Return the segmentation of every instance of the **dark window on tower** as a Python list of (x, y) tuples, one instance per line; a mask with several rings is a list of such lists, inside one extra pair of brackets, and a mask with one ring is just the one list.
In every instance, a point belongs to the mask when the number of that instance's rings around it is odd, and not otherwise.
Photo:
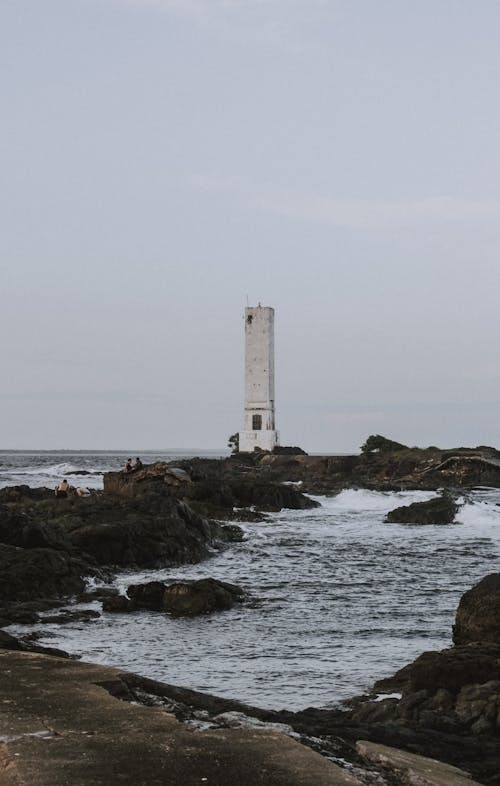
[(252, 417), (252, 429), (255, 430), (261, 430), (262, 428), (262, 416), (259, 414), (254, 414)]

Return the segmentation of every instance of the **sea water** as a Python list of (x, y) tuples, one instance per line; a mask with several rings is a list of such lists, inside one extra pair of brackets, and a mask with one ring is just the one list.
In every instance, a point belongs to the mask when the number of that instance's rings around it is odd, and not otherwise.
[[(112, 583), (124, 592), (129, 584), (154, 580), (195, 579), (210, 576), (240, 585), (248, 592), (248, 601), (228, 611), (191, 619), (175, 619), (161, 613), (104, 614), (94, 622), (38, 625), (34, 629), (43, 633), (41, 643), (83, 655), (84, 659), (122, 667), (162, 681), (237, 699), (264, 707), (297, 709), (309, 706), (333, 707), (346, 698), (365, 692), (376, 679), (389, 675), (424, 651), (451, 646), (452, 623), (461, 594), (486, 574), (499, 570), (500, 490), (482, 488), (465, 493), (455, 524), (443, 526), (398, 525), (383, 522), (387, 512), (400, 505), (432, 498), (434, 492), (381, 492), (348, 489), (334, 496), (315, 497), (322, 505), (317, 509), (268, 514), (268, 521), (243, 525), (245, 540), (216, 553), (200, 564), (159, 570), (121, 572)], [(73, 467), (116, 468), (123, 463), (123, 455), (57, 456), (52, 463), (43, 464), (38, 475), (33, 464), (3, 466), (1, 480), (24, 477), (33, 470), (31, 485), (46, 485), (40, 481), (69, 464)], [(17, 625), (12, 631), (24, 632), (28, 629)]]

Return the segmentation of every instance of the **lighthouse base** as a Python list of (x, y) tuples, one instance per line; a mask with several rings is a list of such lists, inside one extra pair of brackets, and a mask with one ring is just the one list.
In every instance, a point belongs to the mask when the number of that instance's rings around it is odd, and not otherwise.
[(253, 452), (256, 448), (262, 450), (271, 452), (275, 446), (279, 444), (279, 435), (278, 431), (272, 430), (256, 430), (252, 431), (239, 431), (239, 452)]

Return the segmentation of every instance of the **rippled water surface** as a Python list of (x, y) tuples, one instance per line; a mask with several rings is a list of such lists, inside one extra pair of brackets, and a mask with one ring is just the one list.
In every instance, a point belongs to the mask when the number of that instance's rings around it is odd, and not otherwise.
[(91, 660), (124, 667), (159, 680), (238, 699), (262, 706), (296, 709), (307, 706), (329, 706), (366, 690), (378, 677), (387, 676), (425, 650), (451, 645), (451, 627), (461, 594), (483, 576), (498, 569), (500, 525), (500, 490), (479, 489), (468, 494), (453, 526), (414, 526), (383, 523), (384, 515), (396, 506), (433, 497), (431, 492), (384, 493), (351, 489), (332, 497), (317, 497), (322, 506), (311, 511), (285, 511), (271, 516), (271, 521), (245, 525), (246, 540), (214, 555), (202, 564), (158, 571), (120, 573), (115, 582), (123, 591), (130, 584), (156, 579), (215, 577), (239, 584), (250, 593), (251, 601), (229, 611), (193, 619), (173, 619), (160, 613), (106, 614), (91, 624), (38, 626), (49, 636), (41, 642), (63, 648)]

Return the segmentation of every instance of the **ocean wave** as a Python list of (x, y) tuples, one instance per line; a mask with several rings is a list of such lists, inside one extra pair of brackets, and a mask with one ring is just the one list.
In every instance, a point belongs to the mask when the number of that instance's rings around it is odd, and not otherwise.
[(332, 497), (328, 496), (314, 497), (322, 506), (325, 510), (339, 513), (343, 511), (376, 512), (386, 513), (396, 507), (422, 501), (429, 500), (437, 496), (436, 492), (428, 491), (417, 491), (383, 492), (364, 489), (347, 489)]
[(480, 501), (478, 502), (466, 502), (460, 509), (456, 517), (456, 522), (472, 526), (477, 533), (490, 534), (489, 531), (493, 529), (498, 532), (500, 527), (500, 507), (495, 504)]
[(16, 469), (15, 474), (19, 475), (38, 476), (44, 476), (57, 478), (62, 475), (67, 475), (72, 474), (75, 472), (80, 472), (82, 468), (67, 462), (63, 462), (57, 464), (42, 466), (36, 466), (21, 467)]

